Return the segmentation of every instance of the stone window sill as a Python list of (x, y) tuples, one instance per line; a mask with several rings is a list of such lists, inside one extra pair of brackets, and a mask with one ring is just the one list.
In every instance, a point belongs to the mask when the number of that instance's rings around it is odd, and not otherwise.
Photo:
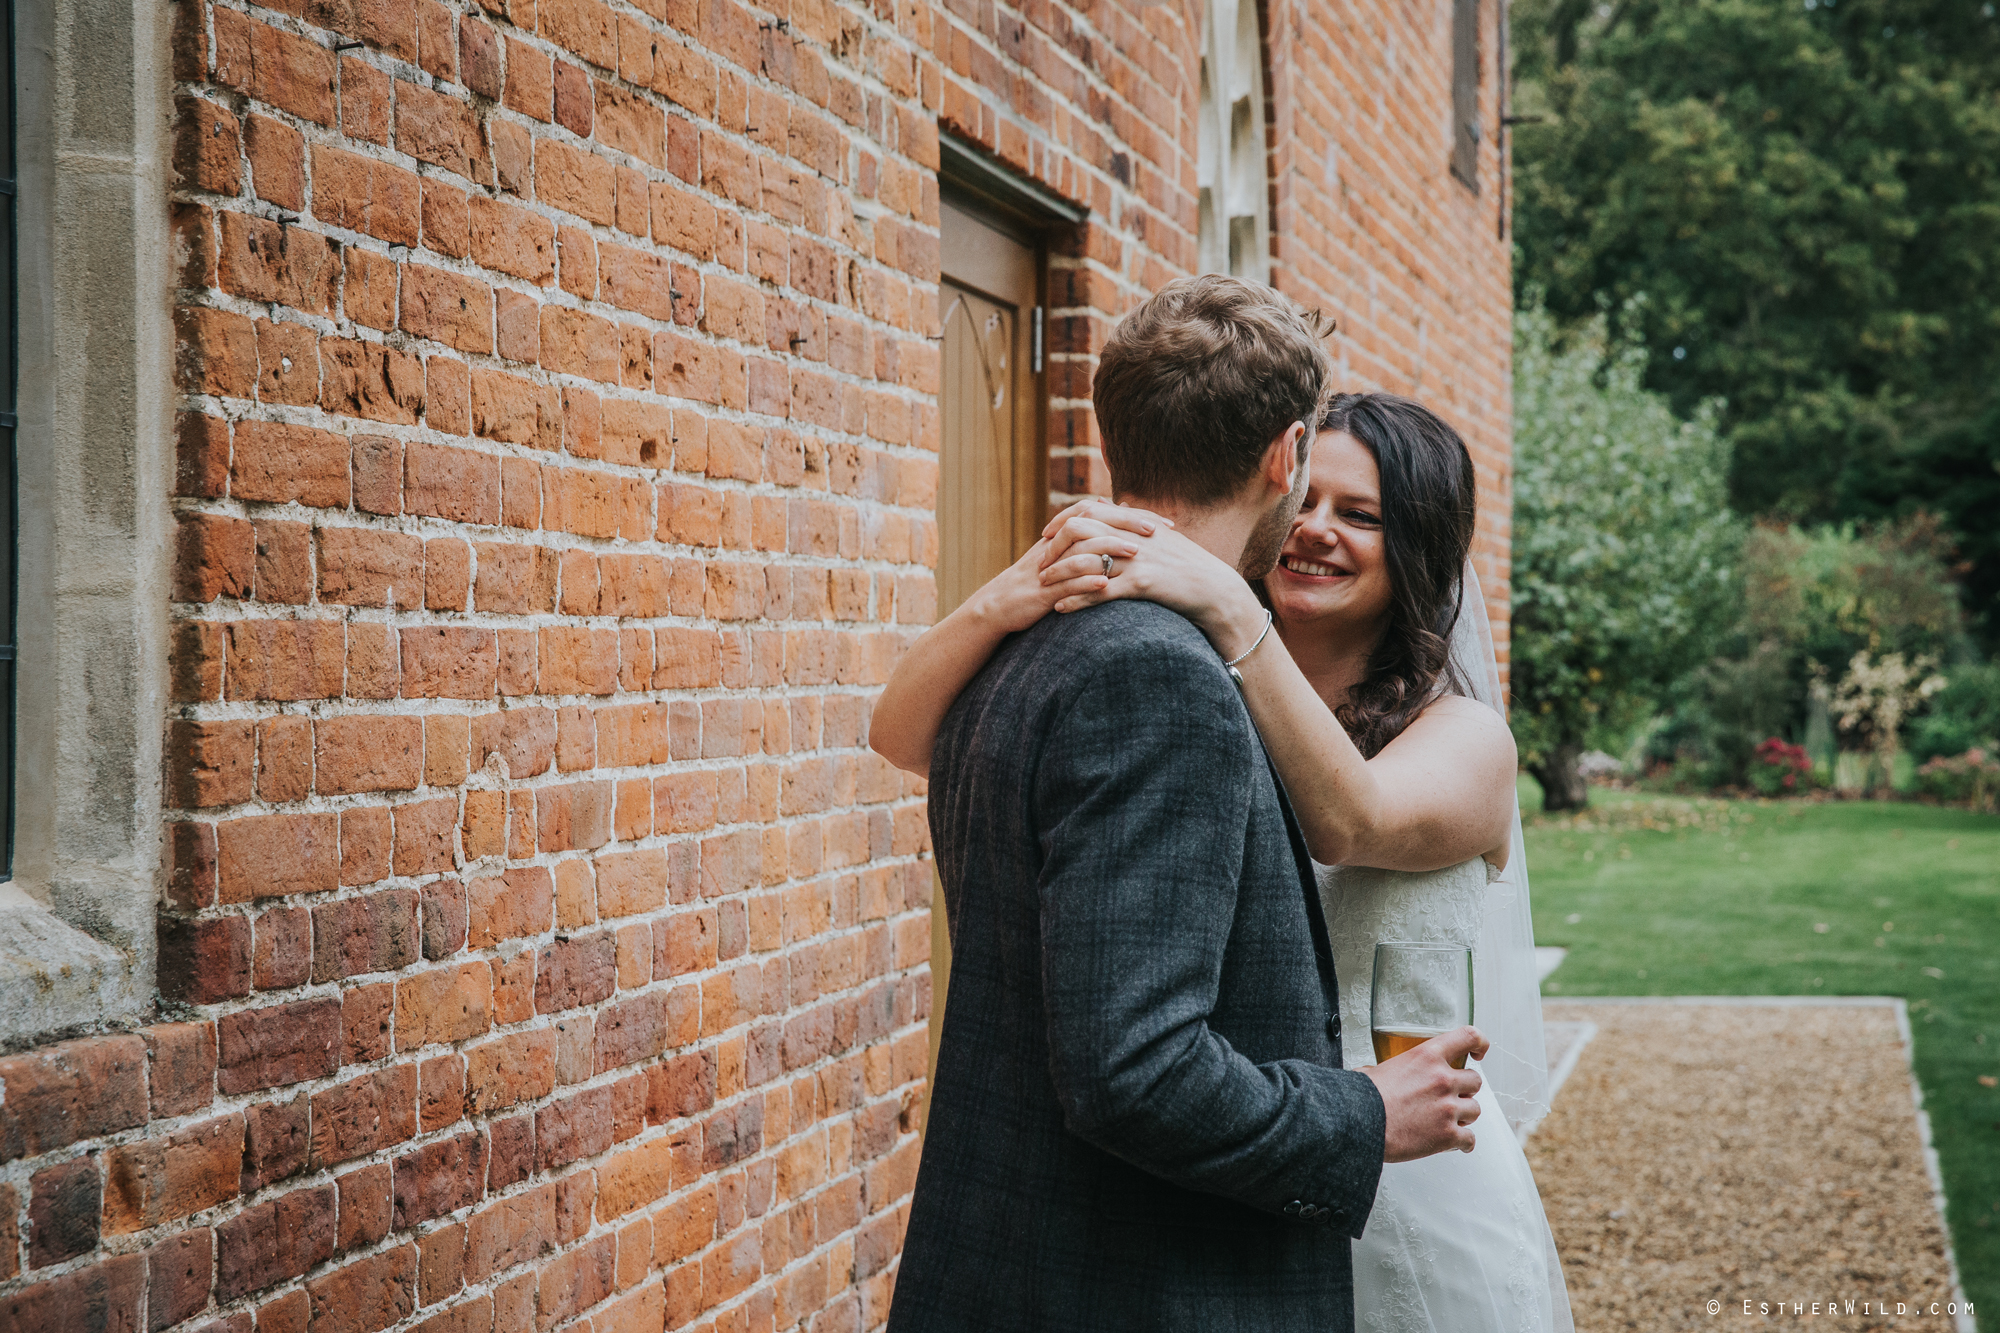
[(0, 883), (0, 1047), (17, 1048), (54, 1035), (136, 1014), (144, 1008), (146, 997), (139, 992), (137, 966), (126, 954), (68, 925), (14, 883)]

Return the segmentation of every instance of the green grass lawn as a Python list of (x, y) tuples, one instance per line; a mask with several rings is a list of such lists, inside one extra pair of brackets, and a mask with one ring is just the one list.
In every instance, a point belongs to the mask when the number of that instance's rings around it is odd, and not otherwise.
[[(2000, 1086), (2000, 864), (2000, 817), (1912, 804), (1729, 801), (1648, 796), (1595, 789), (1590, 811), (1570, 818), (1529, 813), (1526, 833), (1538, 944), (1567, 946), (1571, 953), (1543, 986), (1549, 998), (1603, 995), (1893, 995), (1907, 998), (1915, 1041), (1915, 1064), (1942, 1164), (1955, 1254), (1983, 1330), (2000, 1330)], [(1823, 1089), (1801, 1089), (1803, 1095), (1839, 1097), (1843, 1082), (1867, 1072), (1834, 1068)], [(1539, 811), (1541, 794), (1523, 779), (1523, 810)]]

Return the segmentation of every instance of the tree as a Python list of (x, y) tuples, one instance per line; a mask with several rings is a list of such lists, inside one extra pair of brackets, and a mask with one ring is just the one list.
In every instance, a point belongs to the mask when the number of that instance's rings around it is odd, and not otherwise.
[(1717, 637), (1733, 625), (1738, 598), (1735, 566), (1743, 531), (1727, 505), (1728, 447), (1716, 430), (1713, 406), (1699, 407), (1690, 422), (1678, 419), (1664, 397), (1643, 387), (1648, 357), (1642, 347), (1610, 341), (1604, 317), (1592, 319), (1559, 342), (1556, 320), (1536, 302), (1515, 315), (1515, 491), (1511, 671), (1513, 716), (1525, 763), (1542, 783), (1547, 810), (1579, 808), (1587, 798), (1577, 763), (1595, 728), (1635, 703), (1656, 700), (1676, 677), (1706, 658)]
[[(1726, 403), (1716, 422), (1734, 443), (1733, 500), (1742, 512), (1804, 522), (1895, 517), (1923, 507), (1950, 517), (1974, 566), (1966, 585), (1977, 599), (2000, 599), (2000, 542), (1977, 496), (1959, 501), (1940, 475), (1954, 470), (1993, 493), (2000, 450), (2000, 19), (1991, 0), (1519, 0), (1514, 10), (1518, 111), (1548, 117), (1516, 133), (1518, 290), (1544, 289), (1548, 308), (1565, 322), (1590, 317), (1609, 299), (1614, 334), (1649, 348), (1647, 379), (1686, 418), (1710, 398)], [(2000, 643), (2000, 615), (1987, 630)]]

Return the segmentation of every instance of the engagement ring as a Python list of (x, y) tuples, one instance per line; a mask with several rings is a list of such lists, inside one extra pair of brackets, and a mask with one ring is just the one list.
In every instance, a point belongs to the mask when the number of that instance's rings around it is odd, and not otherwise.
[(1114, 565), (1113, 558), (1108, 554), (1101, 554), (1100, 557), (1104, 575), (1108, 578), (1112, 576), (1114, 572)]

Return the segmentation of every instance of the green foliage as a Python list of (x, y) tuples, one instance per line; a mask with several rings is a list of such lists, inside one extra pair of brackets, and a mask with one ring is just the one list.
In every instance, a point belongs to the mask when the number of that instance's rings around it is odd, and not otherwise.
[(1907, 997), (1915, 1063), (1941, 1162), (1956, 1258), (1985, 1333), (2000, 1333), (2000, 1132), (2000, 1090), (1979, 1082), (2000, 1072), (2000, 817), (1904, 803), (1765, 803), (1635, 798), (1597, 789), (1587, 814), (1570, 820), (1530, 816), (1525, 833), (1538, 944), (1567, 946), (1571, 953), (1543, 987), (1552, 998), (1588, 995), (1893, 995)]
[(1980, 747), (1990, 754), (2000, 751), (2000, 661), (1985, 665), (1965, 664), (1946, 669), (1947, 686), (1930, 701), (1929, 710), (1911, 727), (1910, 752), (1919, 761), (1942, 756), (1956, 756)]
[(1742, 511), (1812, 521), (1889, 518), (1925, 506), (1952, 520), (1975, 567), (1968, 586), (1982, 609), (2000, 598), (2000, 532), (1990, 520), (2000, 499), (2000, 163), (2000, 18), (1980, 0), (1593, 0), (1520, 0), (1513, 9), (1518, 111), (1548, 117), (1515, 132), (1517, 282), (1565, 322), (1612, 310), (1614, 330), (1651, 350), (1646, 380), (1688, 418), (1713, 398), (1727, 403), (1717, 421), (1736, 448), (1731, 494)]
[(1531, 764), (1559, 747), (1579, 747), (1597, 724), (1629, 710), (1634, 699), (1650, 703), (1673, 680), (1712, 652), (1715, 632), (1733, 621), (1733, 566), (1743, 537), (1724, 493), (1728, 453), (1705, 408), (1691, 422), (1678, 420), (1662, 397), (1644, 389), (1644, 350), (1609, 343), (1602, 318), (1590, 321), (1561, 343), (1552, 316), (1533, 306), (1517, 312), (1515, 367), (1515, 491), (1511, 675), (1516, 733)]
[(1947, 535), (1933, 520), (1919, 516), (1874, 528), (1843, 525), (1804, 529), (1766, 524), (1753, 529), (1743, 545), (1741, 620), (1716, 657), (1677, 682), (1670, 694), (1672, 716), (1648, 743), (1654, 761), (1684, 761), (1712, 785), (1745, 781), (1755, 745), (1769, 737), (1805, 741), (1814, 678), (1831, 690), (1848, 672), (1857, 652), (1951, 661), (1963, 656), (1965, 642)]

